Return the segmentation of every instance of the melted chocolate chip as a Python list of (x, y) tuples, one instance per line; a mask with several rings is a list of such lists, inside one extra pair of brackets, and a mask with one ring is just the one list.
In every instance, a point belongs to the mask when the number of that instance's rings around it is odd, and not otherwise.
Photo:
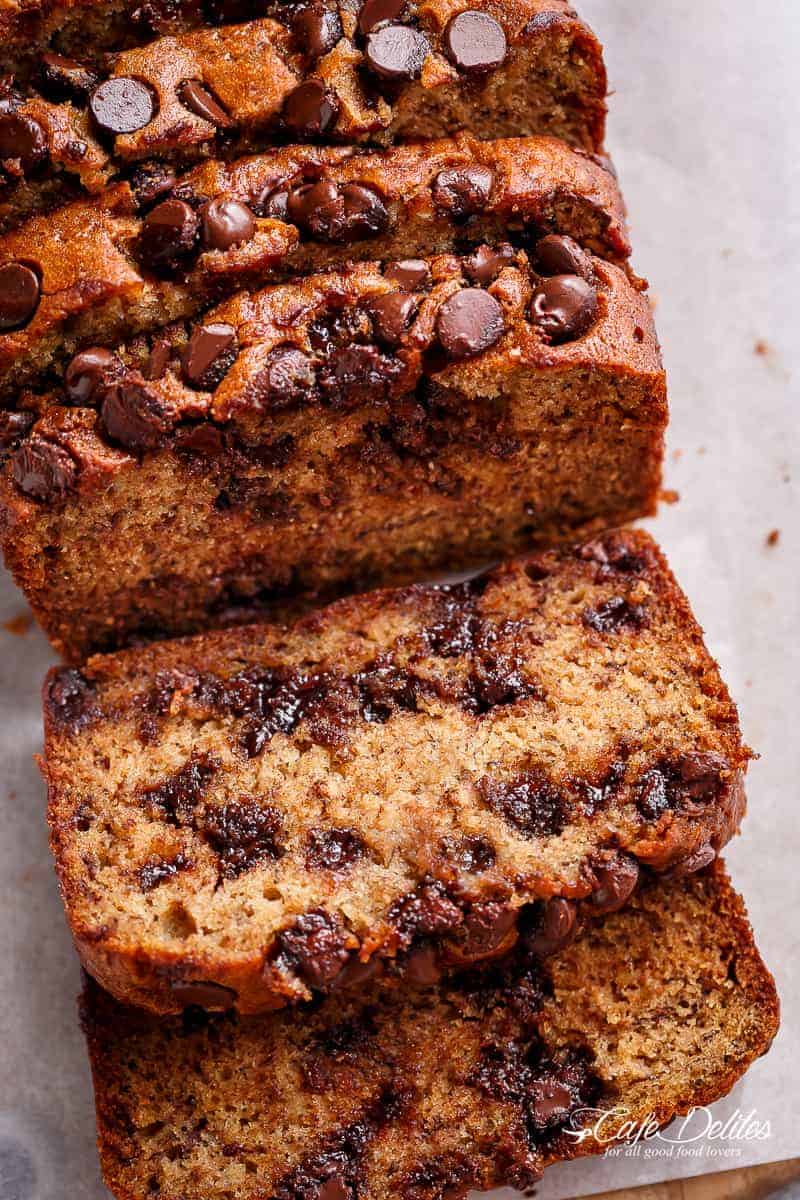
[(713, 752), (704, 753), (696, 752), (671, 760), (664, 760), (646, 771), (637, 785), (635, 793), (637, 806), (641, 814), (648, 820), (657, 820), (665, 811), (686, 810), (718, 800), (725, 786), (724, 774), (731, 769), (726, 759)]
[(397, 292), (374, 297), (369, 304), (369, 310), (378, 341), (393, 349), (399, 346), (417, 311), (418, 303), (413, 296)]
[(355, 830), (344, 828), (312, 829), (308, 834), (305, 862), (308, 870), (328, 870), (334, 872), (343, 872), (350, 868), (366, 852), (363, 838)]
[(498, 21), (484, 12), (476, 10), (468, 10), (453, 17), (447, 25), (444, 35), (444, 48), (449, 58), (458, 69), (467, 72), (483, 72), (496, 68), (504, 62), (507, 52), (507, 43), (505, 33)]
[(416, 259), (407, 259), (388, 264), (384, 270), (384, 278), (403, 290), (414, 291), (423, 288), (428, 282), (430, 278), (430, 268), (424, 260)]
[(0, 331), (4, 332), (25, 326), (33, 317), (38, 307), (41, 293), (41, 286), (39, 276), (31, 267), (19, 262), (10, 262), (0, 267)]
[(470, 255), (463, 260), (464, 270), (470, 280), (479, 286), (484, 287), (493, 282), (502, 269), (514, 261), (515, 253), (513, 247), (506, 242), (496, 247), (485, 245), (480, 246)]
[(290, 346), (283, 346), (272, 351), (256, 377), (248, 394), (248, 402), (258, 408), (282, 409), (310, 402), (315, 394), (315, 376), (313, 360), (301, 350)]
[(275, 1186), (272, 1193), (274, 1200), (356, 1200), (361, 1161), (369, 1143), (379, 1125), (387, 1118), (391, 1106), (388, 1098), (377, 1101), (383, 1111), (365, 1115), (364, 1119), (326, 1137), (321, 1149), (308, 1155)]
[(139, 788), (138, 795), (143, 807), (151, 818), (161, 820), (176, 826), (193, 826), (197, 807), (205, 795), (218, 769), (218, 762), (210, 756), (194, 754), (184, 765), (161, 782)]
[(77, 466), (68, 451), (55, 443), (34, 435), (22, 443), (14, 453), (12, 460), (12, 470), (14, 481), (25, 495), (46, 502), (60, 501), (74, 487), (77, 479)]
[(206, 203), (202, 210), (202, 237), (204, 246), (208, 249), (224, 251), (248, 242), (253, 238), (256, 228), (255, 220), (252, 212), (248, 206), (234, 199), (223, 196)]
[(445, 861), (453, 861), (458, 869), (470, 873), (482, 872), (491, 869), (496, 863), (496, 851), (491, 841), (487, 838), (476, 835), (468, 835), (455, 842), (448, 839), (443, 840), (441, 849)]
[(321, 368), (318, 375), (318, 382), (323, 399), (335, 409), (346, 409), (386, 400), (391, 392), (392, 387), (403, 371), (403, 364), (392, 356), (383, 354), (374, 346), (354, 345), (346, 348), (333, 351), (327, 361)]
[(498, 901), (487, 901), (479, 903), (475, 903), (467, 914), (456, 945), (460, 956), (465, 959), (479, 959), (487, 957), (504, 943), (515, 928), (517, 920), (517, 911), (509, 905)]
[(297, 45), (300, 52), (309, 56), (312, 60), (316, 60), (328, 53), (336, 45), (343, 35), (342, 23), (337, 12), (321, 3), (312, 3), (301, 6), (291, 17), (292, 27)]
[(193, 862), (182, 853), (178, 853), (171, 859), (165, 859), (159, 856), (154, 856), (146, 861), (137, 873), (140, 888), (144, 892), (150, 892), (165, 882), (175, 877), (179, 872), (192, 868)]
[(32, 117), (20, 111), (13, 111), (0, 114), (0, 160), (18, 160), (22, 172), (27, 174), (46, 159), (48, 152), (48, 143), (46, 134), (42, 126)]
[(74, 99), (84, 101), (89, 92), (95, 87), (98, 81), (97, 76), (93, 71), (76, 61), (58, 54), (47, 52), (42, 55), (40, 66), (40, 79), (43, 92), (54, 100)]
[(487, 776), (477, 782), (478, 794), (486, 805), (527, 838), (541, 838), (560, 835), (566, 823), (568, 814), (567, 802), (560, 789), (542, 773), (530, 769), (506, 782)]
[(67, 732), (78, 732), (98, 715), (97, 699), (94, 687), (82, 672), (73, 668), (60, 667), (52, 670), (46, 689), (45, 705), (47, 716), (57, 730)]
[(181, 363), (183, 377), (190, 386), (204, 390), (215, 390), (236, 359), (237, 353), (236, 332), (233, 327), (225, 323), (211, 323), (206, 325), (195, 327), (182, 354)]
[(433, 199), (438, 208), (457, 218), (462, 218), (483, 212), (489, 201), (494, 180), (494, 173), (487, 167), (478, 165), (469, 167), (446, 169), (440, 172), (433, 181), (432, 188)]
[(633, 549), (624, 537), (616, 532), (577, 548), (576, 554), (580, 559), (597, 564), (596, 579), (602, 581), (617, 574), (640, 576), (655, 566), (651, 549), (644, 547)]
[(167, 195), (175, 185), (176, 178), (174, 169), (167, 164), (156, 161), (148, 161), (136, 165), (131, 173), (129, 181), (135, 196), (137, 204), (140, 209), (147, 209), (158, 200)]
[(440, 937), (453, 931), (463, 922), (463, 912), (448, 896), (441, 884), (436, 881), (425, 880), (412, 892), (395, 901), (390, 907), (387, 916), (387, 921), (395, 927), (401, 945), (408, 946), (416, 938)]
[(550, 343), (559, 344), (573, 340), (585, 334), (598, 316), (597, 292), (592, 285), (578, 275), (563, 274), (554, 276), (541, 282), (534, 293), (530, 308), (531, 319)]
[(320, 80), (312, 79), (301, 84), (288, 95), (285, 101), (282, 114), (284, 124), (291, 133), (306, 138), (317, 137), (329, 132), (335, 124), (339, 114), (339, 100)]
[(320, 909), (308, 911), (297, 919), (293, 925), (279, 934), (277, 940), (282, 956), (309, 987), (322, 991), (329, 990), (349, 958), (352, 939), (339, 919)]
[(437, 951), (432, 945), (423, 945), (411, 951), (399, 965), (406, 982), (412, 986), (420, 988), (432, 986), (439, 981), (443, 973), (443, 968), (439, 963)]
[(195, 1007), (208, 1011), (225, 1011), (233, 1007), (237, 998), (237, 994), (235, 990), (211, 981), (173, 981), (170, 986), (173, 998), (184, 1008)]
[(185, 80), (177, 87), (177, 96), (181, 103), (195, 115), (215, 126), (222, 129), (230, 128), (235, 124), (208, 87), (196, 80)]
[(105, 392), (100, 412), (102, 423), (110, 439), (127, 449), (140, 452), (157, 448), (174, 425), (171, 411), (143, 379), (129, 377), (111, 385)]
[(554, 953), (564, 947), (571, 939), (574, 933), (576, 924), (576, 906), (568, 900), (560, 897), (553, 897), (534, 906), (530, 918), (525, 921), (523, 929), (523, 941), (532, 953), (543, 957)]
[(358, 21), (358, 26), (361, 33), (368, 34), (381, 25), (396, 21), (401, 14), (405, 6), (405, 0), (365, 0), (360, 9)]
[(401, 1200), (461, 1200), (470, 1189), (470, 1185), (476, 1181), (475, 1166), (461, 1153), (447, 1153), (426, 1161), (408, 1171), (402, 1180), (400, 1194)]
[(84, 405), (93, 403), (108, 383), (123, 370), (122, 363), (116, 355), (104, 347), (90, 347), (75, 355), (67, 366), (64, 377), (66, 396), (72, 403)]
[(582, 615), (583, 624), (599, 633), (617, 633), (624, 629), (638, 632), (650, 623), (646, 606), (632, 603), (622, 596), (615, 596), (595, 607), (585, 609)]
[(550, 234), (540, 239), (536, 244), (534, 254), (534, 263), (538, 271), (544, 276), (577, 275), (591, 283), (594, 274), (591, 258), (574, 239), (565, 235)]
[(620, 852), (603, 852), (590, 862), (590, 870), (594, 880), (594, 890), (587, 902), (595, 913), (606, 913), (615, 912), (623, 907), (637, 886), (639, 878), (639, 866), (635, 859)]
[(496, 343), (504, 333), (505, 326), (502, 308), (496, 299), (489, 293), (480, 289), (471, 288), (459, 290), (443, 303), (438, 312), (436, 325), (439, 342), (449, 358), (458, 361), (484, 352)]
[(20, 440), (28, 433), (35, 422), (36, 416), (31, 412), (2, 410), (0, 414), (0, 451), (7, 451), (17, 446)]
[(316, 183), (302, 184), (288, 191), (286, 209), (289, 220), (318, 240), (333, 242), (346, 242), (376, 236), (386, 231), (389, 224), (389, 214), (381, 198), (373, 188), (357, 183), (338, 185), (327, 179)]
[(424, 63), (430, 48), (427, 40), (421, 32), (405, 25), (388, 24), (368, 34), (365, 45), (364, 55), (367, 67), (381, 78), (392, 81), (406, 81), (419, 78)]
[(184, 201), (172, 198), (163, 201), (150, 211), (144, 219), (139, 239), (139, 251), (144, 265), (153, 268), (174, 268), (194, 252), (200, 227), (198, 214)]
[(137, 79), (126, 77), (113, 77), (100, 84), (91, 94), (89, 101), (89, 109), (99, 131), (114, 136), (133, 133), (147, 125), (156, 115), (156, 103), (154, 95), (149, 86)]
[(223, 806), (207, 808), (202, 826), (202, 831), (219, 857), (221, 875), (227, 879), (233, 879), (265, 861), (273, 860), (281, 856), (284, 852), (279, 840), (282, 830), (282, 820), (279, 812), (268, 805), (262, 805), (256, 800), (243, 800), (229, 802)]
[(142, 367), (142, 376), (149, 381), (156, 381), (164, 377), (172, 356), (172, 348), (169, 342), (164, 339), (159, 339), (154, 342), (146, 361)]

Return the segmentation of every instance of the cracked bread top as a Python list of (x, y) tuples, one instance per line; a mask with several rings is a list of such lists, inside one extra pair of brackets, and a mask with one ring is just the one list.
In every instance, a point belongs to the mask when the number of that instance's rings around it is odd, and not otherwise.
[[(81, 1006), (93, 1069), (101, 1156), (105, 1180), (118, 1200), (143, 1200), (152, 1193), (184, 1200), (258, 1200), (265, 1195), (296, 1200), (458, 1200), (470, 1191), (505, 1185), (528, 1189), (550, 1163), (603, 1151), (622, 1134), (622, 1121), (634, 1128), (649, 1118), (659, 1125), (724, 1095), (757, 1055), (766, 1052), (778, 1024), (778, 1004), (772, 979), (758, 956), (741, 902), (720, 870), (646, 888), (626, 910), (592, 923), (574, 943), (545, 962), (520, 950), (507, 963), (446, 980), (425, 991), (397, 993), (372, 985), (359, 994), (337, 994), (309, 1013), (279, 1013), (249, 1020), (192, 1009), (166, 1022), (120, 1006), (89, 981)], [(605, 1111), (603, 1141), (588, 1128)]]
[(252, 1011), (348, 986), (377, 971), (423, 983), (456, 964), (502, 953), (523, 933), (544, 952), (568, 940), (582, 914), (617, 909), (631, 896), (644, 870), (694, 871), (710, 861), (738, 826), (743, 811), (742, 776), (750, 752), (741, 743), (736, 712), (686, 604), (656, 547), (644, 533), (630, 532), (510, 565), (468, 584), (373, 593), (338, 603), (289, 627), (252, 627), (90, 660), (83, 671), (56, 669), (45, 685), (46, 758), (52, 843), (71, 926), (85, 966), (115, 995), (160, 1012), (179, 1010), (198, 982), (222, 1005)]

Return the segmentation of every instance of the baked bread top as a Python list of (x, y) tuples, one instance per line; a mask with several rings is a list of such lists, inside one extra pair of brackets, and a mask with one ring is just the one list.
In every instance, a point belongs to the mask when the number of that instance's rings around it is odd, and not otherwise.
[(552, 949), (583, 913), (618, 909), (634, 891), (643, 869), (694, 871), (712, 859), (738, 826), (743, 810), (742, 776), (750, 752), (741, 743), (736, 712), (689, 610), (653, 541), (643, 533), (625, 531), (590, 544), (511, 564), (467, 584), (374, 593), (339, 602), (288, 627), (251, 627), (90, 659), (84, 670), (56, 669), (45, 684), (46, 762), (52, 843), (69, 920), (85, 965), (116, 996), (162, 1012), (180, 1009), (196, 981), (207, 983), (222, 1005), (253, 1011), (346, 986), (377, 970), (421, 980), (453, 965), (501, 953), (527, 921)]
[(605, 1150), (620, 1134), (623, 1121), (633, 1130), (648, 1118), (661, 1125), (726, 1093), (755, 1057), (767, 1050), (778, 1025), (778, 1004), (772, 979), (758, 956), (741, 902), (719, 868), (703, 876), (661, 882), (641, 892), (626, 910), (593, 923), (573, 944), (543, 963), (521, 949), (509, 963), (449, 979), (426, 991), (399, 993), (376, 987), (330, 998), (315, 1009), (245, 1019), (188, 1009), (183, 1017), (161, 1022), (116, 1003), (88, 982), (82, 1012), (93, 1066), (101, 1157), (105, 1181), (119, 1200), (143, 1200), (155, 1193), (167, 1200), (259, 1200), (265, 1196), (311, 1200), (453, 1200), (503, 1184), (528, 1189), (548, 1164)]

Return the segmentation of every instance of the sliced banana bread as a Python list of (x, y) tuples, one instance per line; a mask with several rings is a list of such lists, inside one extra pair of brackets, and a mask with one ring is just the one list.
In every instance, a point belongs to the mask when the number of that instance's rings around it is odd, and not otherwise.
[(628, 532), (505, 566), (465, 584), (379, 592), (342, 601), (287, 628), (258, 626), (91, 659), (83, 670), (56, 668), (45, 684), (46, 759), (52, 845), (70, 922), (84, 966), (116, 997), (162, 1012), (178, 1011), (198, 993), (251, 1012), (361, 983), (373, 973), (427, 983), (448, 967), (502, 954), (522, 932), (542, 953), (566, 942), (585, 915), (621, 908), (645, 871), (691, 872), (707, 864), (740, 824), (746, 759), (734, 708), (684, 599), (654, 543), (644, 533)]
[(69, 366), (60, 392), (36, 396), (36, 411), (17, 411), (4, 417), (5, 462), (0, 466), (0, 533), (7, 562), (54, 644), (72, 660), (144, 636), (184, 633), (270, 611), (270, 606), (461, 570), (653, 512), (658, 494), (666, 407), (664, 378), (648, 303), (623, 270), (589, 254), (568, 239), (550, 236), (535, 244), (532, 262), (508, 245), (482, 246), (469, 256), (362, 265), (237, 297), (161, 338), (140, 340), (114, 354), (99, 348), (80, 353)]
[[(647, 1121), (664, 1126), (675, 1116), (724, 1096), (755, 1058), (767, 1050), (779, 1024), (774, 983), (758, 955), (742, 904), (719, 867), (710, 874), (648, 886), (625, 911), (592, 923), (575, 943), (543, 963), (521, 948), (509, 963), (449, 979), (426, 991), (398, 993), (373, 985), (358, 995), (332, 997), (315, 1010), (242, 1019), (231, 1013), (209, 1017), (197, 1007), (164, 1022), (118, 1004), (89, 981), (82, 1001), (93, 1070), (104, 1181), (119, 1200), (143, 1200), (154, 1195), (185, 1200), (353, 1200), (453, 1200), (503, 1184), (527, 1190), (550, 1163), (599, 1153)], [(600, 1137), (590, 1131), (604, 1111), (614, 1114), (602, 1119)]]
[(392, 260), (474, 248), (485, 241), (514, 239), (524, 247), (545, 234), (566, 234), (597, 255), (622, 264), (629, 254), (621, 197), (610, 169), (550, 138), (516, 139), (483, 143), (466, 136), (375, 153), (338, 148), (292, 147), (226, 164), (215, 159), (177, 179), (160, 167), (48, 215), (36, 217), (0, 238), (0, 393), (14, 398), (19, 384), (35, 379), (57, 380), (70, 354), (89, 343), (108, 345), (138, 332), (157, 329), (239, 289), (360, 259)]

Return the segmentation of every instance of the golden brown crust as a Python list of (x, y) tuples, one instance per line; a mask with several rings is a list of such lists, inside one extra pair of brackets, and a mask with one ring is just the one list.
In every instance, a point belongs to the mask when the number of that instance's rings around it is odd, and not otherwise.
[(380, 963), (390, 976), (418, 977), (422, 952), (428, 973), (497, 953), (545, 913), (522, 906), (559, 896), (571, 918), (625, 903), (643, 870), (692, 872), (707, 864), (737, 829), (743, 808), (742, 777), (750, 753), (741, 744), (736, 712), (678, 587), (648, 536), (631, 532), (508, 566), (464, 591), (418, 587), (344, 600), (288, 629), (258, 627), (91, 659), (84, 670), (52, 673), (45, 687), (46, 757), (52, 842), (71, 925), (85, 967), (115, 995), (157, 1011), (174, 1012), (189, 981), (209, 982), (246, 1013), (348, 985), (357, 964)]
[(143, 1200), (154, 1181), (161, 1196), (190, 1200), (295, 1195), (357, 1194), (368, 1200), (457, 1197), (498, 1186), (529, 1187), (545, 1166), (607, 1149), (591, 1133), (579, 1141), (566, 1131), (593, 1124), (597, 1111), (622, 1110), (603, 1126), (610, 1139), (624, 1119), (636, 1126), (649, 1118), (660, 1125), (725, 1095), (757, 1056), (766, 1052), (778, 1026), (778, 1003), (773, 980), (758, 955), (743, 905), (719, 865), (704, 875), (645, 888), (626, 910), (588, 927), (576, 941), (544, 964), (514, 956), (500, 969), (444, 981), (424, 993), (402, 995), (371, 986), (360, 998), (332, 997), (312, 1014), (281, 1013), (247, 1021), (228, 1016), (159, 1022), (118, 1005), (88, 982), (81, 1006), (93, 1070), (100, 1151), (105, 1181), (119, 1200)]
[[(658, 495), (666, 404), (664, 378), (647, 298), (613, 265), (590, 258), (597, 318), (584, 334), (552, 346), (532, 316), (531, 293), (539, 278), (511, 248), (495, 279), (476, 289), (467, 275), (468, 261), (445, 256), (427, 262), (428, 280), (407, 293), (377, 264), (366, 264), (225, 301), (192, 326), (173, 329), (160, 379), (148, 378), (150, 341), (122, 348), (110, 384), (93, 398), (97, 408), (66, 406), (58, 392), (25, 399), (39, 413), (20, 413), (28, 428), (9, 434), (9, 455), (0, 475), (4, 553), (50, 637), (72, 659), (152, 631), (181, 633), (224, 621), (224, 609), (265, 599), (330, 598), (347, 590), (461, 570), (542, 544), (576, 537), (653, 511)], [(450, 359), (442, 352), (438, 318), (457, 293), (495, 305), (505, 331), (492, 346), (465, 359)], [(185, 361), (198, 330), (225, 329), (232, 346), (224, 378), (205, 387), (187, 379)], [(369, 314), (384, 297), (410, 307), (408, 322), (389, 349)], [(275, 367), (293, 354), (303, 381), (294, 392)], [(43, 549), (55, 543), (61, 547), (56, 562)], [(130, 541), (142, 547), (135, 557), (125, 552)]]
[[(384, 210), (376, 233), (368, 238), (354, 226), (328, 239), (318, 227), (300, 227), (287, 217), (256, 216), (250, 239), (226, 249), (204, 246), (201, 234), (177, 273), (153, 265), (141, 240), (145, 218), (128, 183), (113, 185), (98, 199), (76, 201), (52, 214), (34, 218), (0, 238), (0, 266), (15, 262), (34, 264), (41, 282), (41, 297), (31, 320), (21, 328), (0, 334), (0, 393), (45, 372), (80, 346), (93, 342), (108, 345), (140, 330), (149, 330), (191, 313), (225, 291), (341, 264), (351, 259), (397, 259), (450, 251), (459, 245), (501, 240), (510, 234), (565, 232), (601, 256), (622, 264), (630, 253), (621, 198), (614, 177), (603, 167), (550, 138), (518, 139), (483, 143), (466, 137), (379, 152), (296, 146), (228, 164), (213, 162), (194, 169), (158, 198), (160, 202), (180, 195), (199, 214), (212, 200), (233, 200), (268, 214), (269, 195), (321, 176), (342, 189), (352, 182), (373, 189)], [(442, 171), (467, 171), (476, 167), (491, 169), (491, 195), (466, 225), (436, 201), (436, 182)]]

